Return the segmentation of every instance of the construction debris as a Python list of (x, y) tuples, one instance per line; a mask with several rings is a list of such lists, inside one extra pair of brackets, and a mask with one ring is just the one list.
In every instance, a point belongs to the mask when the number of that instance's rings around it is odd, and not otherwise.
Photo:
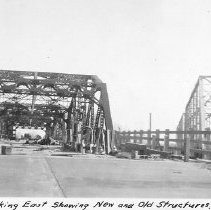
[(132, 158), (132, 154), (128, 152), (121, 152), (117, 154), (116, 157), (118, 158), (131, 159)]
[(152, 149), (147, 148), (147, 145), (143, 144), (131, 143), (120, 144), (120, 151), (116, 156), (117, 158), (121, 158), (136, 159), (145, 159), (156, 160), (160, 160), (164, 158), (170, 158), (171, 156), (171, 152), (167, 152), (158, 150)]

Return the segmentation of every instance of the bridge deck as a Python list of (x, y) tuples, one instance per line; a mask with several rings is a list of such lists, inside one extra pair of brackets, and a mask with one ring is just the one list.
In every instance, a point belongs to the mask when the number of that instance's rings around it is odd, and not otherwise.
[(25, 196), (34, 197), (119, 197), (144, 198), (149, 197), (160, 198), (164, 197), (173, 198), (210, 198), (211, 194), (210, 190), (211, 186), (211, 172), (208, 164), (196, 163), (191, 162), (187, 163), (176, 161), (166, 160), (162, 161), (144, 160), (125, 160), (113, 158), (87, 156), (57, 157), (50, 156), (45, 153), (39, 153), (39, 156), (33, 155), (10, 155), (6, 156), (0, 155), (0, 197), (11, 196), (21, 197)]

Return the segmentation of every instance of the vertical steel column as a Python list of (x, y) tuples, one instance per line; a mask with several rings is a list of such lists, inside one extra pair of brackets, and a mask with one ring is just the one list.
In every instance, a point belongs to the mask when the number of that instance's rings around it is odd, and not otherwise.
[(111, 151), (111, 130), (106, 130), (106, 152), (108, 155)]
[[(204, 102), (203, 87), (203, 81), (202, 77), (199, 77), (199, 94), (200, 110), (200, 130), (203, 131), (204, 131), (205, 127), (205, 115)], [(203, 138), (203, 136), (201, 136), (201, 141)]]
[[(203, 81), (202, 77), (199, 77), (199, 102), (200, 110), (199, 108), (200, 118), (200, 130), (203, 131), (205, 130), (205, 116), (204, 101), (203, 85)], [(207, 149), (207, 148), (206, 144), (201, 144), (202, 148), (202, 151)], [(209, 156), (205, 153), (203, 154), (202, 152), (202, 158), (203, 158), (207, 159), (208, 157)], [(201, 141), (204, 140), (204, 136), (202, 135), (200, 135), (200, 139)]]
[(113, 124), (111, 116), (109, 101), (108, 95), (107, 88), (105, 83), (101, 83), (100, 86), (101, 90), (100, 103), (102, 105), (104, 112), (105, 121), (106, 129), (113, 130)]

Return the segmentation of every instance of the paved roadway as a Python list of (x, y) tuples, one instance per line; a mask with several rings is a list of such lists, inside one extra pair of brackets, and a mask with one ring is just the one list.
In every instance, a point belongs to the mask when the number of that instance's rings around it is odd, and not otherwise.
[(149, 197), (159, 198), (163, 197), (167, 198), (210, 198), (211, 194), (211, 170), (207, 169), (207, 165), (199, 163), (187, 163), (167, 160), (163, 161), (131, 160), (127, 160), (100, 158), (60, 157), (20, 155), (12, 155), (6, 156), (0, 155), (0, 197), (65, 197), (120, 197), (143, 198)]

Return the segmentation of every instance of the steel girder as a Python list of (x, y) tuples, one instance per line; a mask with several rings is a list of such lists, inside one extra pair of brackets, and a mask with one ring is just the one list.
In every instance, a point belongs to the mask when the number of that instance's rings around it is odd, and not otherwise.
[[(65, 123), (63, 130), (67, 130), (68, 135), (76, 136), (77, 136), (78, 132), (84, 133), (80, 130), (92, 129), (96, 134), (98, 130), (106, 129), (113, 130), (112, 118), (111, 117), (109, 102), (106, 86), (97, 76), (91, 75), (61, 74), (63, 73), (34, 72), (22, 71), (14, 71), (0, 70), (0, 116), (5, 122), (9, 122), (8, 129), (11, 130), (11, 126), (34, 126), (41, 127), (45, 126), (57, 127), (62, 127), (56, 125)], [(59, 133), (55, 131), (51, 133)], [(71, 140), (70, 136), (67, 138)], [(97, 114), (97, 109), (99, 113)]]

